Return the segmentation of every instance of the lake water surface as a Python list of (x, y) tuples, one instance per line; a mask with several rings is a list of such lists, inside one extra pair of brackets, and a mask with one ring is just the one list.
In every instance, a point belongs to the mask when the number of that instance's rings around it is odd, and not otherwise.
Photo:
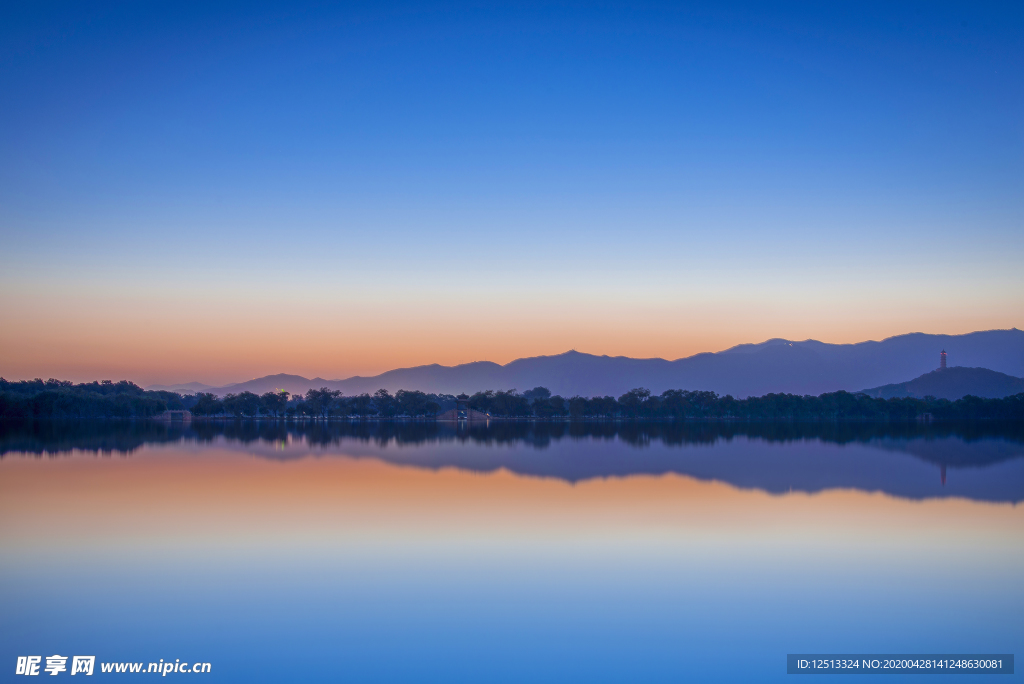
[(136, 679), (142, 675), (102, 675), (100, 662), (210, 661), (205, 681), (566, 682), (780, 681), (786, 679), (786, 653), (1016, 653), (1024, 641), (1024, 435), (1020, 426), (905, 427), (618, 424), (300, 424), (253, 422), (0, 424), (0, 681), (10, 680), (19, 655), (96, 655), (98, 677)]

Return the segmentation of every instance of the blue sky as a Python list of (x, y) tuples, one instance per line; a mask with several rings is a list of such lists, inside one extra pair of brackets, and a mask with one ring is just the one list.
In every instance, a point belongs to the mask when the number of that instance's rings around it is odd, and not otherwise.
[[(672, 358), (775, 336), (849, 342), (918, 330), (952, 333), (1024, 323), (1024, 12), (1017, 4), (833, 3), (642, 5), (338, 5), (178, 3), (6, 4), (0, 23), (0, 235), (3, 239), (0, 309), (13, 324), (0, 337), (4, 375), (123, 373), (162, 379), (236, 380), (266, 371), (342, 375), (417, 363), (497, 360), (566, 350)], [(182, 360), (180, 366), (145, 363), (140, 348)], [(281, 337), (274, 345), (254, 339), (269, 321)], [(202, 334), (206, 350), (182, 336), (182, 329)], [(305, 330), (319, 342), (289, 337)]]

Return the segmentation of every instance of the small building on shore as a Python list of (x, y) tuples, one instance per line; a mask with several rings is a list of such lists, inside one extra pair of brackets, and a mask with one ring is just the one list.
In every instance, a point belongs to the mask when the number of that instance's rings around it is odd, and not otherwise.
[(474, 410), (469, 407), (469, 396), (463, 393), (456, 397), (456, 408), (437, 415), (436, 419), (439, 421), (485, 421), (490, 419), (490, 415), (486, 413)]

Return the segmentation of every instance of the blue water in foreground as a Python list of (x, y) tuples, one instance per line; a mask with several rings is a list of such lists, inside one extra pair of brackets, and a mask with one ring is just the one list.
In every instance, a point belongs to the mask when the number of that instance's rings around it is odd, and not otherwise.
[[(1017, 432), (973, 434), (951, 431), (862, 432), (854, 434), (681, 433), (656, 429), (434, 428), (315, 431), (277, 425), (184, 428), (9, 426), (0, 429), (0, 681), (14, 681), (17, 656), (96, 655), (96, 678), (152, 680), (156, 675), (102, 674), (100, 662), (211, 662), (209, 675), (170, 673), (167, 678), (218, 682), (579, 682), (784, 681), (787, 653), (1020, 653), (1024, 637), (1024, 443)], [(975, 681), (980, 675), (955, 675), (951, 681)]]

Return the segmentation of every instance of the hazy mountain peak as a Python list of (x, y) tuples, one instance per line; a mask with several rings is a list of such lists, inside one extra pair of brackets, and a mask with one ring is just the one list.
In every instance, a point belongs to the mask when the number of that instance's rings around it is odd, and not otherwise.
[[(782, 347), (787, 346), (792, 347), (795, 342), (782, 338), (773, 338), (760, 343), (747, 343), (734, 346), (718, 353), (722, 354), (727, 353), (744, 353), (755, 352), (759, 350), (771, 347)], [(808, 342), (816, 342), (813, 340), (808, 340)]]
[(212, 386), (200, 382), (195, 381), (190, 382), (166, 385), (160, 384), (155, 384), (144, 388), (152, 391), (167, 391), (193, 393), (193, 392), (204, 391), (211, 388)]

